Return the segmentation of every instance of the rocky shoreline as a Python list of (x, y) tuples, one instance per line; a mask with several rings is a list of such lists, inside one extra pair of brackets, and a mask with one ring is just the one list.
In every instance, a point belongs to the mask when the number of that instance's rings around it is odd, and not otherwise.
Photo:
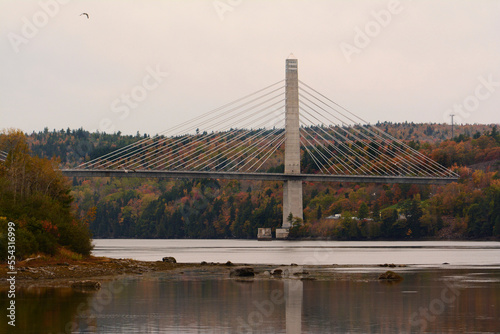
[[(230, 262), (222, 263), (176, 263), (175, 259), (169, 257), (161, 261), (141, 261), (129, 259), (118, 259), (92, 256), (81, 260), (58, 262), (54, 259), (36, 258), (18, 262), (16, 266), (17, 271), (16, 278), (18, 287), (35, 286), (72, 286), (89, 285), (98, 287), (98, 282), (112, 280), (122, 276), (136, 276), (161, 273), (174, 278), (187, 275), (199, 277), (213, 277), (243, 280), (248, 279), (274, 279), (287, 278), (305, 280), (351, 280), (364, 279), (375, 280), (385, 278), (382, 274), (389, 268), (401, 268), (407, 265), (381, 264), (377, 266), (321, 265), (315, 265), (299, 266), (295, 264), (285, 265), (262, 265), (234, 264)], [(3, 265), (0, 269), (0, 288), (8, 287), (7, 276), (7, 266)], [(349, 273), (349, 268), (362, 268), (370, 272), (370, 274)]]
[[(57, 285), (61, 283), (77, 280), (100, 279), (110, 279), (122, 275), (141, 275), (150, 272), (168, 271), (179, 268), (192, 266), (189, 264), (183, 264), (171, 263), (160, 261), (138, 261), (130, 259), (117, 259), (91, 256), (82, 260), (61, 262), (43, 258), (36, 258), (18, 262), (16, 265), (16, 279), (18, 286), (29, 285)], [(8, 270), (6, 265), (0, 266), (0, 275), (2, 278), (0, 282), (0, 287), (7, 286), (8, 282), (6, 280)]]

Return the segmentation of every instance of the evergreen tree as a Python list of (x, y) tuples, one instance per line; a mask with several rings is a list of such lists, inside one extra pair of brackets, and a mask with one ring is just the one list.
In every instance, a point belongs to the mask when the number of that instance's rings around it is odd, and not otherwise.
[(364, 201), (360, 206), (359, 210), (358, 211), (358, 218), (360, 219), (364, 219), (368, 217), (369, 215), (369, 209), (366, 203)]

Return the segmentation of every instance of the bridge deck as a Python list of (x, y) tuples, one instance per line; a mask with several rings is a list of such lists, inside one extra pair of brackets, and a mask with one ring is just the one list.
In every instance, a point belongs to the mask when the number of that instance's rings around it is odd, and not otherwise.
[(445, 184), (458, 181), (458, 177), (419, 177), (397, 176), (361, 176), (339, 175), (317, 174), (290, 174), (268, 173), (219, 172), (201, 171), (171, 171), (149, 170), (105, 170), (65, 169), (61, 169), (63, 175), (70, 177), (127, 177), (150, 178), (199, 179), (226, 179), (247, 180), (270, 181), (293, 181), (316, 182), (351, 182), (374, 183), (397, 183), (420, 184)]

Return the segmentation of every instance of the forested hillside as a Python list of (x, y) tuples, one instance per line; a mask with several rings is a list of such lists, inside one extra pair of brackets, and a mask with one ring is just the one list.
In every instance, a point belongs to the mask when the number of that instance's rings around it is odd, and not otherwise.
[[(450, 141), (451, 127), (443, 124), (379, 123), (378, 127), (463, 176), (458, 183), (440, 186), (311, 183), (304, 186), (304, 222), (292, 229), (292, 237), (319, 237), (346, 240), (440, 238), (488, 238), (500, 236), (500, 182), (499, 178), (500, 138), (495, 125), (475, 125), (455, 126), (455, 138)], [(89, 223), (94, 237), (117, 238), (255, 238), (258, 227), (276, 227), (282, 224), (282, 186), (280, 182), (253, 182), (194, 180), (168, 180), (121, 178), (114, 179), (106, 178), (81, 179), (73, 178), (72, 195), (76, 198), (77, 210), (81, 217), (96, 217)], [(81, 129), (53, 131), (29, 134), (28, 139), (33, 152), (44, 157), (59, 156), (63, 165), (69, 167), (99, 156), (143, 138), (148, 135), (125, 136), (118, 134), (90, 133)], [(303, 153), (302, 170), (311, 173), (317, 172), (313, 162)], [(279, 158), (274, 156), (274, 166), (268, 172), (282, 172)], [(331, 219), (334, 214), (341, 214), (341, 219)]]

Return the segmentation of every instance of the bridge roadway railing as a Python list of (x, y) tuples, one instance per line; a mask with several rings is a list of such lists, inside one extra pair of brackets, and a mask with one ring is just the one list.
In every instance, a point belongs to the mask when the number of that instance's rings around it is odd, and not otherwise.
[(429, 177), (407, 176), (383, 176), (341, 175), (319, 174), (291, 174), (269, 173), (258, 173), (203, 171), (179, 171), (175, 170), (171, 171), (164, 170), (111, 170), (89, 169), (62, 169), (61, 172), (68, 177), (126, 177), (149, 178), (196, 179), (226, 179), (247, 180), (270, 181), (292, 181), (315, 182), (340, 182), (383, 183), (431, 184), (445, 184), (458, 181), (458, 177)]

